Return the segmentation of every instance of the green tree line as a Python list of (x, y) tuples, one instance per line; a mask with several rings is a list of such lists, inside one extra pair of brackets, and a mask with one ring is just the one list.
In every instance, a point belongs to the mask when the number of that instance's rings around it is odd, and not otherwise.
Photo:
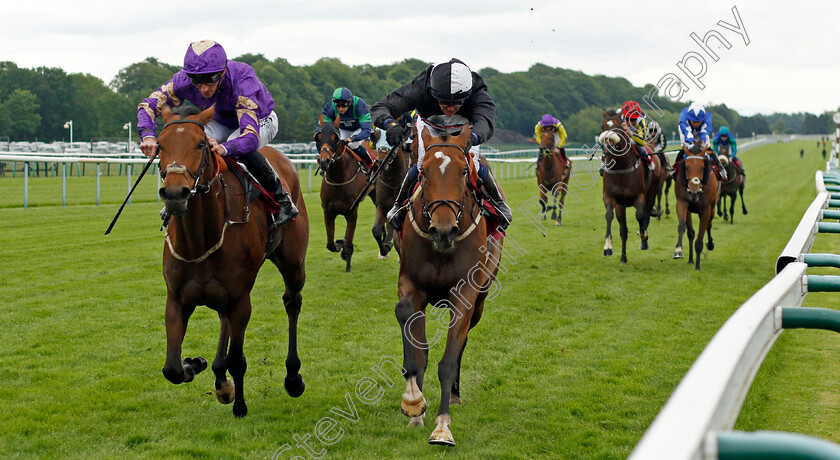
[[(68, 74), (59, 68), (41, 67), (24, 70), (11, 61), (0, 62), (0, 136), (16, 140), (67, 140), (70, 134), (63, 126), (67, 120), (74, 120), (74, 138), (80, 140), (126, 136), (123, 124), (130, 121), (136, 134), (136, 110), (139, 102), (172, 76), (181, 66), (166, 64), (151, 57), (121, 69), (109, 85), (89, 74)], [(599, 75), (591, 76), (578, 71), (536, 64), (526, 71), (503, 73), (491, 68), (479, 69), (497, 105), (497, 134), (494, 142), (513, 142), (532, 137), (534, 125), (544, 113), (551, 113), (562, 121), (572, 142), (590, 143), (599, 131), (602, 109), (617, 108), (624, 100), (639, 100), (650, 93), (653, 86), (637, 87), (624, 78)], [(337, 58), (327, 57), (307, 66), (294, 66), (281, 57), (272, 61), (259, 54), (246, 54), (235, 59), (251, 65), (273, 96), (280, 126), (275, 142), (299, 142), (311, 140), (317, 118), (323, 105), (337, 86), (345, 86), (371, 105), (394, 89), (408, 82), (430, 63), (414, 59), (381, 66), (366, 65), (348, 66)], [(806, 113), (742, 116), (724, 104), (707, 106), (713, 114), (715, 127), (726, 125), (741, 137), (774, 132), (783, 133), (821, 134), (834, 131), (830, 113), (814, 114)], [(679, 112), (689, 101), (674, 103), (657, 96), (654, 101), (660, 110), (655, 110), (642, 103), (651, 118), (659, 122), (668, 136), (676, 130)]]

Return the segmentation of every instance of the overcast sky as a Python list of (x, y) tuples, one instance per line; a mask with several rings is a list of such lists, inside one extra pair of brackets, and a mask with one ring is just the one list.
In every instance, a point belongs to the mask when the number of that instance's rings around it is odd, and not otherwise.
[[(180, 66), (189, 42), (207, 38), (223, 44), (230, 58), (247, 53), (262, 54), (270, 60), (283, 57), (293, 65), (308, 65), (323, 57), (336, 57), (348, 65), (393, 63), (409, 57), (435, 63), (457, 56), (475, 70), (491, 67), (503, 72), (525, 71), (534, 63), (626, 78), (636, 85), (655, 84), (671, 72), (682, 80), (688, 89), (679, 100), (697, 100), (703, 103), (725, 103), (743, 114), (835, 110), (840, 106), (840, 2), (824, 0), (706, 1), (689, 2), (513, 0), (313, 1), (260, 0), (222, 2), (215, 0), (187, 2), (149, 0), (138, 2), (104, 0), (36, 0), (4, 2), (0, 41), (0, 60), (14, 61), (20, 68), (59, 67), (69, 73), (89, 73), (109, 83), (120, 69), (149, 57)], [(714, 29), (732, 46), (728, 49), (709, 34), (710, 50), (719, 57), (716, 62), (689, 36), (693, 32), (701, 39)], [(732, 8), (736, 7), (745, 33), (729, 30), (718, 22), (739, 26)], [(703, 90), (677, 65), (685, 59), (687, 72), (704, 75), (697, 79)], [(627, 99), (641, 99), (642, 94), (627, 95)]]

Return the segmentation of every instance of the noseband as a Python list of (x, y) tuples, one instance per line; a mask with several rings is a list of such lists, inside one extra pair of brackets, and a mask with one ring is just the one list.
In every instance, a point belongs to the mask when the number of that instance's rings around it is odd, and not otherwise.
[[(194, 172), (185, 166), (175, 162), (168, 164), (165, 168), (161, 168), (160, 174), (161, 179), (165, 179), (167, 174), (171, 173), (184, 175), (186, 179), (188, 173), (194, 180), (194, 184), (190, 192), (190, 198), (197, 193), (205, 193), (209, 192), (211, 186), (220, 175), (217, 175), (205, 184), (199, 184), (206, 167), (209, 166), (210, 158), (210, 150), (207, 138), (205, 133), (204, 138), (199, 145), (201, 149), (202, 153), (200, 164), (198, 171)], [(199, 126), (204, 134), (205, 125), (197, 120), (189, 119), (181, 119), (171, 121), (165, 124), (161, 130), (161, 134), (168, 126), (176, 124), (191, 123)]]

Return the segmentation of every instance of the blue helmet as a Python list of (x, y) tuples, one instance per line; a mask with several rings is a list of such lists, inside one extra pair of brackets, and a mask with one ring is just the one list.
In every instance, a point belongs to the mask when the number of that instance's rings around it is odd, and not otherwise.
[(190, 44), (185, 55), (183, 70), (188, 74), (211, 74), (221, 72), (226, 68), (227, 62), (226, 53), (221, 45), (211, 40), (203, 40)]
[(687, 112), (687, 120), (695, 122), (704, 121), (706, 116), (706, 111), (703, 105), (699, 103), (695, 102), (688, 107)]
[(729, 135), (730, 131), (728, 127), (726, 126), (722, 126), (719, 131), (720, 136)]
[(350, 90), (345, 87), (340, 87), (335, 89), (333, 93), (332, 98), (333, 102), (343, 102), (352, 103), (353, 99), (353, 96)]

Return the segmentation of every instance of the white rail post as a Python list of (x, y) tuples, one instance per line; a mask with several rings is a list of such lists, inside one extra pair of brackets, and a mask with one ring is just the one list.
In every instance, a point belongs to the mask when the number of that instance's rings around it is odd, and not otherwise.
[(101, 164), (97, 162), (96, 165), (96, 205), (99, 206), (100, 204), (100, 184), (101, 180), (100, 173), (100, 168)]
[(29, 170), (29, 164), (28, 162), (24, 162), (24, 208), (28, 208), (28, 190)]
[(62, 163), (62, 207), (66, 207), (66, 181), (67, 165), (66, 161)]

